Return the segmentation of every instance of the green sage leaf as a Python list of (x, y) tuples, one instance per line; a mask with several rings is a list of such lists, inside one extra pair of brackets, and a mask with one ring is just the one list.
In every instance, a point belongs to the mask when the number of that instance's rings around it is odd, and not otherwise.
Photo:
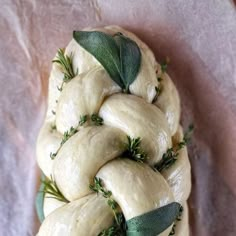
[(110, 76), (125, 92), (128, 92), (130, 84), (136, 79), (141, 63), (141, 53), (139, 48), (137, 44), (132, 40), (126, 37), (120, 33), (115, 34), (114, 37), (111, 36), (102, 32), (96, 31), (89, 32), (85, 31), (73, 31), (73, 37), (77, 42), (81, 46), (96, 58), (102, 65), (106, 70)]
[(178, 202), (174, 202), (167, 205), (154, 210), (139, 216), (133, 218), (127, 221), (127, 230), (126, 235), (129, 236), (155, 236), (159, 234), (168, 228), (176, 219), (178, 217), (181, 206)]
[(114, 36), (114, 37), (119, 47), (121, 68), (120, 67), (121, 75), (121, 79), (122, 79), (125, 86), (125, 91), (128, 91), (129, 87), (129, 86), (136, 78), (137, 74), (138, 74), (141, 63), (141, 53), (139, 48), (137, 44), (132, 40), (126, 37), (120, 33), (119, 33)]
[(83, 31), (74, 31), (73, 33), (73, 37), (76, 41), (78, 43), (98, 60), (106, 70), (110, 76), (120, 87), (124, 88), (124, 86), (120, 76), (120, 66), (119, 49), (114, 40), (113, 37), (102, 32), (95, 31), (91, 32)]
[[(41, 184), (38, 192), (36, 196), (36, 200), (35, 205), (36, 203), (36, 209), (37, 215), (41, 223), (42, 223), (45, 217), (44, 216), (43, 206), (44, 204), (44, 197), (45, 193), (43, 192), (45, 187), (43, 183), (41, 181)], [(43, 182), (45, 179), (45, 177), (42, 173), (42, 177), (41, 178)]]

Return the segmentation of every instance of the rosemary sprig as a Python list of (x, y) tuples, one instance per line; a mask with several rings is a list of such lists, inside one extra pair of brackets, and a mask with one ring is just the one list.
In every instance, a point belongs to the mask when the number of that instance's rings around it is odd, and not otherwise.
[(191, 125), (189, 125), (188, 129), (185, 133), (182, 141), (181, 141), (174, 147), (168, 149), (166, 153), (163, 154), (162, 159), (159, 163), (154, 166), (154, 169), (160, 172), (165, 169), (167, 169), (174, 164), (177, 160), (178, 154), (179, 156), (179, 151), (190, 142), (191, 137), (194, 127), (192, 123)]
[(67, 82), (69, 81), (77, 75), (78, 71), (75, 73), (74, 73), (72, 65), (72, 54), (69, 56), (65, 55), (65, 53), (64, 49), (59, 48), (57, 54), (58, 54), (55, 60), (51, 61), (54, 63), (58, 63), (62, 68), (62, 71), (64, 75), (63, 82)]
[(179, 214), (174, 224), (170, 233), (169, 232), (169, 236), (175, 235), (175, 230), (177, 222), (177, 221), (181, 221), (182, 219), (181, 220), (182, 214), (184, 210), (183, 206), (181, 206), (179, 210)]
[(60, 201), (68, 203), (69, 202), (63, 195), (59, 189), (55, 181), (55, 179), (54, 181), (51, 175), (51, 179), (47, 178), (45, 180), (41, 180), (42, 184), (43, 182), (44, 187), (43, 191), (46, 195), (46, 193), (50, 195), (51, 196), (46, 196), (49, 198), (53, 198)]
[(62, 70), (62, 72), (64, 75), (62, 83), (60, 87), (57, 86), (57, 89), (61, 92), (63, 88), (63, 85), (69, 81), (73, 78), (78, 74), (78, 69), (75, 74), (74, 70), (73, 72), (72, 59), (72, 54), (69, 56), (65, 55), (65, 53), (64, 49), (59, 48), (57, 52), (57, 55), (56, 59), (51, 62), (56, 63), (57, 63), (61, 66)]
[(126, 151), (124, 153), (125, 156), (138, 162), (144, 163), (147, 158), (147, 154), (142, 150), (140, 146), (141, 142), (141, 138), (140, 137), (134, 138), (129, 137), (131, 136), (127, 136), (128, 143), (126, 145)]
[(96, 114), (92, 114), (91, 119), (91, 120), (96, 126), (100, 126), (103, 125), (103, 119)]

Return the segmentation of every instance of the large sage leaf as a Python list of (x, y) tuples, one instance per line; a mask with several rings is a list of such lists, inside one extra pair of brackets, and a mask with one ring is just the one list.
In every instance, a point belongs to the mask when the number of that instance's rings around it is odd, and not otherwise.
[(73, 37), (80, 45), (81, 46), (95, 57), (102, 65), (106, 70), (110, 76), (119, 86), (123, 88), (123, 86), (124, 86), (120, 77), (120, 68), (119, 49), (114, 40), (113, 37), (102, 32), (95, 31), (91, 32), (83, 31), (74, 31), (73, 33)]
[(121, 77), (125, 86), (125, 90), (128, 91), (129, 87), (129, 86), (135, 79), (139, 71), (140, 66), (141, 62), (141, 53), (139, 48), (137, 44), (132, 40), (119, 33), (114, 36), (114, 37), (119, 47), (120, 57), (120, 64), (121, 68), (120, 69), (121, 73)]
[(155, 236), (159, 234), (169, 227), (175, 221), (179, 214), (181, 205), (177, 202), (173, 202), (173, 203), (167, 205), (139, 216), (133, 218), (127, 221), (127, 230), (126, 235), (129, 236)]
[(110, 76), (124, 91), (128, 92), (129, 86), (135, 79), (139, 71), (140, 66), (141, 62), (141, 53), (139, 48), (137, 44), (133, 41), (120, 33), (117, 34), (113, 37), (109, 35), (102, 32), (94, 31), (90, 32), (84, 31), (73, 31), (73, 37), (78, 43), (82, 47), (95, 57), (102, 65), (106, 70)]

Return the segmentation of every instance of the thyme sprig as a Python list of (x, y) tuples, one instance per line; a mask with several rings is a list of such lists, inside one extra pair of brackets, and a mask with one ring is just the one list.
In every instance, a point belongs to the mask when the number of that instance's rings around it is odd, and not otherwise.
[(105, 189), (102, 185), (102, 180), (99, 178), (95, 177), (94, 179), (94, 183), (89, 185), (89, 188), (95, 192), (97, 193), (101, 193), (103, 197), (107, 199), (107, 204), (109, 205), (113, 212), (115, 219), (114, 224), (110, 227), (107, 229), (105, 229), (98, 234), (98, 236), (109, 236), (118, 235), (116, 236), (125, 235), (123, 234), (125, 231), (125, 219), (123, 215), (123, 214), (118, 211), (119, 206), (117, 202), (112, 198), (112, 192), (108, 190)]
[(142, 162), (141, 163), (145, 162), (147, 158), (147, 154), (142, 150), (140, 146), (141, 142), (141, 138), (140, 137), (134, 138), (129, 137), (131, 136), (127, 136), (127, 139), (128, 141), (126, 145), (126, 151), (124, 153), (125, 156), (138, 162)]
[(126, 235), (125, 230), (126, 232), (126, 222), (123, 214), (118, 212), (117, 217), (119, 223), (118, 225), (116, 221), (115, 220), (112, 226), (107, 229), (102, 230), (98, 235), (99, 236), (124, 236)]
[(105, 189), (102, 185), (102, 180), (99, 178), (95, 177), (94, 179), (94, 183), (89, 185), (89, 188), (95, 192), (97, 193), (101, 193), (103, 197), (108, 199), (107, 202), (108, 204), (111, 208), (113, 212), (115, 219), (116, 223), (119, 224), (118, 217), (118, 204), (112, 197), (112, 192), (108, 190)]
[[(55, 153), (50, 152), (50, 157), (52, 160), (55, 159), (56, 156), (63, 145), (68, 139), (78, 132), (80, 126), (83, 126), (88, 120), (89, 116), (87, 115), (82, 115), (84, 116), (80, 116), (80, 119), (77, 127), (72, 127), (67, 131), (64, 132), (62, 140), (59, 147)], [(91, 120), (94, 125), (99, 126), (103, 125), (103, 119), (96, 114), (94, 114), (91, 116)]]
[(170, 233), (169, 232), (169, 236), (175, 235), (175, 231), (176, 225), (178, 222), (176, 221), (180, 221), (183, 219), (181, 218), (184, 210), (183, 206), (181, 206), (179, 210), (179, 214), (174, 224)]
[(96, 126), (100, 126), (103, 125), (103, 119), (96, 114), (92, 114), (91, 119), (91, 120)]
[(42, 184), (43, 182), (44, 187), (43, 191), (45, 194), (49, 194), (51, 196), (47, 196), (47, 198), (51, 198), (64, 202), (68, 203), (69, 202), (63, 195), (59, 189), (55, 181), (55, 179), (54, 181), (51, 175), (51, 179), (47, 178), (44, 179), (46, 180), (41, 180)]
[(189, 125), (188, 129), (185, 133), (182, 141), (178, 142), (175, 147), (170, 148), (163, 154), (162, 159), (159, 163), (154, 166), (154, 169), (160, 172), (165, 169), (167, 169), (174, 164), (177, 160), (178, 154), (179, 156), (179, 151), (190, 142), (192, 133), (194, 128), (193, 124), (192, 124), (190, 125)]

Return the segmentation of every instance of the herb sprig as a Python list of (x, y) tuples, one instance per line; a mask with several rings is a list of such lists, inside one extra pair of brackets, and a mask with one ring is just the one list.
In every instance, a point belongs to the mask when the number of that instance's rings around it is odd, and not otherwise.
[(140, 146), (141, 142), (141, 138), (140, 137), (134, 138), (129, 137), (131, 136), (127, 136), (127, 141), (128, 141), (126, 145), (126, 150), (123, 155), (138, 162), (142, 162), (141, 163), (145, 162), (147, 158), (147, 154), (142, 150)]
[[(89, 117), (89, 115), (82, 115), (84, 116), (80, 116), (80, 119), (77, 127), (71, 127), (68, 131), (64, 132), (62, 140), (59, 147), (55, 153), (50, 152), (50, 157), (52, 160), (55, 159), (56, 156), (63, 145), (68, 139), (78, 132), (80, 126), (82, 126), (88, 121)], [(103, 119), (96, 114), (92, 114), (91, 116), (91, 120), (94, 125), (99, 126), (103, 125)]]
[(63, 87), (64, 84), (68, 82), (72, 79), (78, 74), (78, 70), (75, 72), (74, 72), (72, 64), (72, 58), (73, 58), (72, 54), (69, 56), (65, 55), (65, 53), (64, 49), (59, 48), (57, 52), (57, 54), (56, 59), (55, 59), (51, 62), (56, 63), (57, 63), (61, 66), (62, 72), (64, 75), (62, 83), (60, 87), (57, 87), (59, 91), (62, 91)]
[(55, 181), (55, 179), (54, 181), (51, 175), (51, 179), (47, 178), (45, 180), (41, 180), (41, 181), (44, 186), (43, 192), (46, 194), (51, 195), (46, 197), (48, 198), (51, 198), (64, 202), (68, 203), (69, 202), (63, 195), (59, 189)]
[[(166, 73), (169, 62), (170, 64), (170, 60), (167, 56), (165, 60), (165, 61), (161, 63), (161, 74), (157, 76), (157, 81), (160, 82), (163, 80), (163, 75)], [(161, 82), (157, 88), (157, 86), (155, 87), (156, 93), (156, 94), (152, 102), (153, 103), (155, 103), (160, 95), (163, 89), (161, 84)], [(156, 73), (158, 74), (158, 70)]]
[(185, 133), (182, 141), (178, 142), (175, 147), (169, 148), (166, 153), (163, 154), (162, 159), (159, 163), (154, 166), (154, 169), (160, 172), (165, 169), (167, 169), (174, 164), (177, 160), (178, 154), (179, 156), (179, 151), (190, 142), (191, 137), (194, 127), (192, 123), (191, 125), (189, 125), (188, 129)]
[(123, 214), (118, 211), (118, 207), (119, 207), (118, 203), (112, 198), (112, 192), (108, 190), (105, 189), (102, 185), (102, 180), (99, 178), (95, 177), (94, 179), (94, 183), (89, 185), (89, 188), (95, 192), (97, 193), (101, 193), (103, 197), (107, 199), (107, 202), (111, 209), (112, 209), (115, 219), (115, 221), (113, 225), (107, 229), (104, 229), (104, 230), (100, 232), (98, 236), (109, 236), (118, 235), (116, 236), (122, 235), (125, 231), (125, 220)]
[(126, 236), (126, 224), (124, 216), (122, 213), (118, 213), (117, 216), (117, 218), (119, 223), (118, 225), (116, 221), (114, 221), (114, 222), (112, 226), (111, 226), (107, 229), (102, 230), (98, 235), (99, 236)]
[(107, 202), (109, 206), (110, 206), (112, 210), (117, 224), (119, 223), (117, 218), (118, 210), (117, 211), (118, 206), (117, 202), (112, 198), (112, 192), (105, 189), (102, 185), (102, 180), (99, 178), (95, 177), (94, 180), (94, 184), (89, 186), (90, 189), (97, 193), (101, 193), (103, 197), (108, 199)]

